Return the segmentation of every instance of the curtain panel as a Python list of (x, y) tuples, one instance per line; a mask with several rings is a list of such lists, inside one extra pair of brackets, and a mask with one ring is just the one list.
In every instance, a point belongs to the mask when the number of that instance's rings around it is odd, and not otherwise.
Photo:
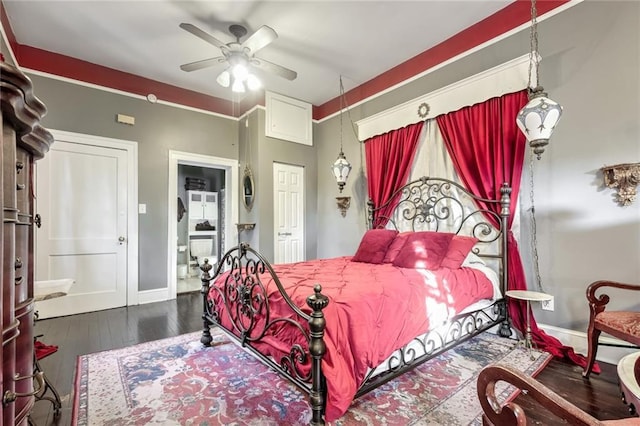
[[(527, 91), (523, 90), (496, 98), (443, 115), (436, 117), (446, 146), (460, 179), (471, 192), (483, 198), (494, 199), (499, 198), (501, 184), (507, 182), (512, 189), (509, 222), (510, 230), (516, 209), (527, 143), (525, 138), (516, 125), (516, 116), (519, 111), (528, 101)], [(538, 347), (549, 352), (558, 357), (566, 357), (579, 365), (585, 366), (585, 358), (575, 353), (571, 347), (565, 346), (557, 339), (548, 335), (538, 328), (536, 321), (530, 312), (532, 337)], [(510, 290), (526, 290), (527, 286), (524, 270), (517, 243), (512, 231), (508, 231), (508, 285)], [(509, 313), (514, 326), (523, 333), (526, 327), (526, 305), (524, 301), (509, 299), (508, 304)], [(499, 206), (491, 205), (477, 201), (482, 209), (493, 210), (499, 215)], [(488, 220), (497, 226), (496, 219), (492, 216), (487, 215)]]
[(390, 199), (395, 192), (406, 183), (409, 175), (418, 144), (420, 134), (424, 126), (424, 122), (419, 122), (396, 130), (373, 137), (365, 141), (366, 164), (368, 175), (367, 181), (369, 197), (376, 207), (383, 207), (376, 212), (373, 223), (374, 228), (384, 227), (388, 221), (400, 194), (396, 194), (393, 200), (382, 206), (383, 203)]

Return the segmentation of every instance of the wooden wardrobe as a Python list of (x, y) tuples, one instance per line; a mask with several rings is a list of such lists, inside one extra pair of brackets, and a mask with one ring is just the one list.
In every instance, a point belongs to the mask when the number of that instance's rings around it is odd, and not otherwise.
[(0, 315), (2, 322), (2, 350), (0, 354), (0, 362), (2, 366), (0, 389), (2, 393), (2, 415), (0, 419), (0, 426), (28, 425), (28, 417), (34, 403), (34, 394), (39, 388), (38, 377), (34, 378), (34, 291), (34, 227), (40, 223), (34, 211), (33, 165), (35, 161), (43, 157), (53, 141), (52, 135), (39, 124), (46, 111), (45, 105), (34, 96), (32, 83), (22, 72), (0, 60), (0, 88), (2, 127), (0, 158), (3, 220), (0, 260), (2, 264), (2, 291), (0, 295)]

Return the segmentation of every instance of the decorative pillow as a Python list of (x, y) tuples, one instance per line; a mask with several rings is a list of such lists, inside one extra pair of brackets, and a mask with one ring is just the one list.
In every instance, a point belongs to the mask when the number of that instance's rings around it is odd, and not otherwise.
[(382, 262), (389, 246), (394, 239), (398, 231), (385, 229), (373, 229), (367, 231), (363, 237), (357, 251), (351, 260), (353, 261), (377, 264), (383, 263)]
[(438, 269), (447, 252), (450, 242), (455, 234), (438, 232), (423, 231), (411, 233), (407, 238), (405, 243), (393, 262), (393, 266), (418, 269)]
[(477, 243), (478, 239), (474, 237), (454, 235), (449, 245), (447, 253), (441, 263), (441, 267), (452, 269), (457, 269), (461, 267), (467, 256), (471, 251), (475, 244)]
[(395, 259), (405, 243), (407, 238), (411, 233), (409, 232), (404, 232), (396, 235), (394, 239), (389, 246), (382, 263), (393, 263)]

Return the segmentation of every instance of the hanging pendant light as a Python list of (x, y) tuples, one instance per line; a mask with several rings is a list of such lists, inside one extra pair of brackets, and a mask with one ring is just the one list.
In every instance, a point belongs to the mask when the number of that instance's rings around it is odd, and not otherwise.
[[(562, 114), (562, 107), (556, 102), (547, 97), (547, 94), (539, 83), (539, 65), (540, 59), (538, 51), (537, 15), (536, 4), (536, 0), (531, 0), (531, 16), (530, 49), (528, 84), (529, 97), (529, 101), (519, 112), (516, 119), (518, 126), (525, 136), (539, 160)], [(535, 68), (536, 85), (532, 87), (532, 73)]]
[(341, 150), (335, 162), (333, 163), (332, 168), (333, 173), (338, 185), (340, 193), (343, 189), (352, 167), (350, 163), (347, 161), (342, 149)]
[[(352, 167), (346, 158), (343, 151), (343, 107), (344, 89), (341, 75), (340, 77), (340, 151), (336, 160), (332, 165), (331, 169), (338, 186), (340, 193), (342, 192)], [(344, 102), (345, 106), (346, 102)]]

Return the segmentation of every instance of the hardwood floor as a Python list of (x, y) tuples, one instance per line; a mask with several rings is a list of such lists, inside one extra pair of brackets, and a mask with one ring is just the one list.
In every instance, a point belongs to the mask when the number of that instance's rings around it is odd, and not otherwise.
[[(83, 354), (114, 349), (200, 330), (202, 326), (201, 311), (201, 297), (198, 292), (179, 294), (176, 300), (37, 321), (34, 334), (39, 335), (42, 343), (59, 345), (59, 351), (40, 361), (41, 367), (62, 396), (62, 409), (60, 418), (54, 418), (51, 403), (44, 401), (37, 402), (31, 417), (35, 425), (69, 425), (71, 420), (73, 380), (75, 375), (76, 358)], [(571, 364), (555, 359), (537, 376), (540, 381), (583, 410), (602, 420), (630, 417), (627, 408), (621, 401), (615, 366), (600, 363), (604, 373), (593, 375), (589, 381), (584, 381), (581, 376), (581, 369)], [(522, 395), (516, 399), (525, 409), (534, 424), (549, 425), (566, 423), (546, 412), (530, 402), (526, 396)]]

